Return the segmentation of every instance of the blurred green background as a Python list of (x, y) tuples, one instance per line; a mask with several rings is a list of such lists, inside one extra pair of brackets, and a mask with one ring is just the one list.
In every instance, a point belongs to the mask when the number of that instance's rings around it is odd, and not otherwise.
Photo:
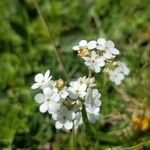
[[(150, 96), (150, 0), (69, 0), (1, 0), (0, 3), (0, 149), (5, 150), (17, 149), (32, 150), (52, 150), (50, 149), (59, 150), (83, 149), (96, 150), (118, 150), (131, 149), (133, 150), (150, 149)], [(65, 79), (62, 69), (56, 58), (54, 49), (58, 50), (64, 63), (69, 79), (86, 75), (88, 71), (81, 60), (73, 53), (72, 48), (76, 43), (83, 39), (89, 40), (98, 38), (102, 37), (113, 40), (121, 53), (119, 59), (125, 61), (132, 72), (118, 89), (115, 85), (107, 80), (105, 75), (100, 74), (96, 75), (96, 79), (98, 87), (102, 94), (102, 98), (101, 119), (97, 124), (91, 125), (92, 132), (90, 138), (85, 135), (86, 131), (82, 125), (75, 138), (75, 142), (72, 141), (72, 133), (67, 133), (60, 131), (56, 131), (53, 122), (48, 114), (41, 114), (38, 109), (38, 105), (34, 101), (35, 92), (30, 88), (33, 83), (34, 75), (40, 72), (44, 72), (49, 68), (54, 79), (62, 78)], [(135, 125), (133, 120), (135, 120), (134, 115), (138, 117), (141, 122)], [(47, 26), (44, 24), (42, 16), (45, 19)], [(143, 120), (144, 116), (147, 118), (145, 122)]]

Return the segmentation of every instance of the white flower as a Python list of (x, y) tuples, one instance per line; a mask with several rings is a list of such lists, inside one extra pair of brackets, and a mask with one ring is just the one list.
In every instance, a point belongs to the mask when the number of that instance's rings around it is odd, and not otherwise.
[(50, 72), (48, 69), (44, 75), (41, 73), (37, 74), (34, 79), (35, 81), (35, 82), (32, 86), (31, 88), (33, 89), (42, 88), (43, 90), (43, 88), (48, 86), (50, 83), (50, 79), (51, 81), (52, 76), (50, 76)]
[(59, 94), (62, 99), (66, 99), (69, 94), (67, 90), (67, 89), (66, 85), (61, 91), (58, 91)]
[(78, 130), (76, 129), (80, 126), (79, 125), (83, 124), (82, 113), (81, 112), (77, 112), (75, 116), (74, 123), (75, 130)]
[(85, 105), (91, 104), (93, 107), (94, 105), (98, 107), (101, 105), (100, 96), (101, 98), (101, 93), (98, 93), (100, 92), (96, 89), (90, 89), (90, 87), (87, 91), (87, 93), (85, 97)]
[(78, 80), (76, 81), (78, 81), (82, 84), (83, 83), (87, 84), (88, 87), (95, 87), (96, 86), (95, 82), (95, 78), (94, 77), (90, 78), (88, 77), (87, 79), (86, 76), (78, 78)]
[(60, 128), (68, 130), (72, 129), (73, 125), (73, 120), (75, 117), (75, 113), (68, 110), (65, 106), (61, 106), (60, 108), (56, 113), (52, 114), (52, 117), (55, 121), (56, 119), (55, 127), (58, 129), (62, 129)]
[(110, 40), (106, 41), (107, 40), (103, 38), (99, 38), (97, 41), (97, 45), (98, 44), (96, 48), (101, 51), (104, 51), (104, 55), (103, 55), (105, 59), (110, 59), (115, 57), (116, 54), (117, 56), (120, 52), (115, 48), (115, 44)]
[(120, 85), (122, 81), (122, 80), (126, 77), (124, 76), (129, 74), (129, 67), (128, 69), (126, 65), (125, 64), (125, 63), (119, 61), (117, 62), (117, 66), (114, 70), (110, 70), (108, 71), (109, 75), (109, 79), (117, 85)]
[(86, 94), (86, 90), (87, 86), (86, 83), (80, 83), (80, 81), (74, 81), (70, 82), (70, 87), (68, 89), (69, 94), (70, 98), (75, 99), (79, 98), (77, 97), (83, 98)]
[(129, 71), (130, 72), (128, 67), (127, 67), (125, 63), (119, 61), (117, 62), (119, 69), (120, 67), (121, 73), (122, 71), (125, 75), (129, 75)]
[(122, 80), (124, 79), (124, 74), (122, 73), (117, 69), (113, 70), (115, 71), (110, 70), (112, 71), (109, 71), (109, 79), (117, 85), (120, 85)]
[(90, 57), (83, 57), (83, 58), (85, 61), (85, 65), (86, 65), (93, 71), (97, 73), (99, 73), (101, 70), (101, 66), (102, 68), (105, 64), (104, 60), (103, 59), (103, 58), (98, 55), (97, 55), (95, 51), (93, 51), (92, 50), (91, 55)]
[(57, 109), (59, 109), (60, 104), (57, 102), (61, 99), (60, 98), (59, 94), (55, 92), (55, 91), (48, 87), (46, 87), (45, 89), (44, 87), (43, 93), (40, 93), (35, 96), (35, 101), (40, 104), (41, 104), (39, 110), (41, 111), (39, 112), (45, 113), (47, 110), (50, 114), (54, 113)]
[(100, 115), (99, 111), (100, 113), (100, 108), (94, 105), (89, 104), (87, 105), (86, 106), (86, 110), (89, 122), (94, 123), (99, 119)]
[(87, 49), (85, 48), (89, 49), (93, 49), (96, 48), (96, 41), (93, 40), (88, 42), (85, 40), (81, 40), (79, 43), (79, 45), (75, 45), (73, 48), (73, 50), (77, 51), (81, 49)]

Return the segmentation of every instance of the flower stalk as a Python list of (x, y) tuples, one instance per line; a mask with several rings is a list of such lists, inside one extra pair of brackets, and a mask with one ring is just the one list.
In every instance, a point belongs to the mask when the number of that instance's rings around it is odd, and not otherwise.
[(36, 0), (33, 0), (34, 5), (42, 22), (45, 27), (45, 28), (47, 31), (49, 37), (53, 44), (52, 47), (53, 45), (53, 49), (58, 62), (60, 65), (64, 75), (65, 78), (68, 82), (68, 77), (67, 72), (64, 66), (63, 60), (61, 56), (61, 54), (59, 50), (56, 41), (55, 43), (55, 39), (51, 30), (49, 26), (48, 25), (48, 24), (45, 19), (39, 6)]

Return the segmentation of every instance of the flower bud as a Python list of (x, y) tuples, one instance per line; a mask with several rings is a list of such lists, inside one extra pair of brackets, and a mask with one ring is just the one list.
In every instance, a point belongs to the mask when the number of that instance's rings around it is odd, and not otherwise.
[(56, 87), (58, 90), (62, 90), (64, 87), (64, 81), (62, 79), (58, 79), (57, 81), (56, 79)]
[(88, 49), (86, 48), (82, 48), (78, 51), (78, 55), (82, 57), (86, 57), (90, 56), (90, 53)]

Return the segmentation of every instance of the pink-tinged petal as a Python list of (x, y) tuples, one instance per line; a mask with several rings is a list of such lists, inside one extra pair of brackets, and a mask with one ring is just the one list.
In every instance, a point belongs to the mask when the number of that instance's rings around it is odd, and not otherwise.
[(48, 102), (44, 102), (40, 107), (39, 109), (41, 113), (45, 113), (48, 109)]
[(109, 48), (114, 48), (115, 46), (115, 44), (110, 40), (108, 40), (106, 45), (108, 49)]
[(58, 121), (55, 123), (55, 126), (57, 129), (61, 129), (63, 126), (63, 124)]
[(76, 51), (78, 51), (80, 49), (78, 45), (74, 46), (71, 48)]
[(34, 83), (31, 87), (31, 89), (35, 89), (39, 88), (41, 84), (37, 83)]
[(47, 70), (44, 76), (45, 80), (49, 78), (50, 72), (50, 70)]
[(40, 73), (36, 75), (35, 78), (35, 82), (42, 82), (44, 78), (43, 74)]
[(102, 38), (99, 38), (97, 41), (98, 45), (104, 48), (105, 46), (106, 48), (106, 39)]
[(89, 41), (87, 45), (88, 49), (95, 49), (96, 47), (96, 43), (97, 45), (96, 41)]
[(43, 90), (44, 95), (49, 96), (51, 96), (53, 92), (51, 88), (47, 87), (46, 86)]
[(86, 47), (87, 45), (87, 41), (85, 40), (81, 40), (79, 43), (79, 47)]
[(72, 129), (73, 125), (73, 122), (71, 121), (66, 121), (66, 123), (64, 125), (65, 129), (69, 130)]
[(35, 95), (35, 101), (38, 103), (43, 103), (45, 99), (45, 97), (42, 93), (38, 93), (40, 94)]

